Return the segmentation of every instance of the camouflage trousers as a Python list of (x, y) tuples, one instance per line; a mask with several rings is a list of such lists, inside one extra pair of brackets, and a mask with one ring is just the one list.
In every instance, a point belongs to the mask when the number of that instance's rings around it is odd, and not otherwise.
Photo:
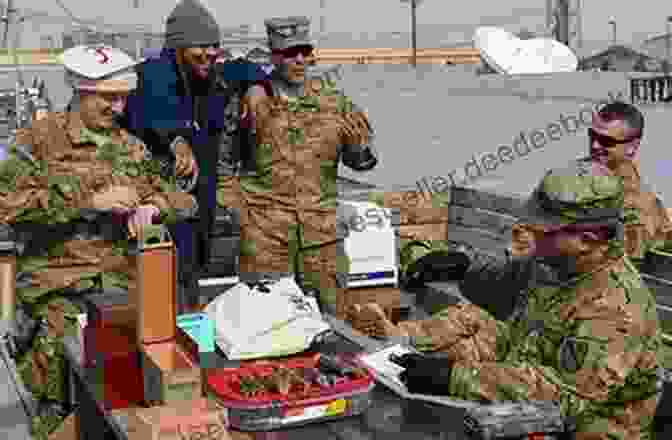
[(241, 230), (240, 272), (243, 277), (247, 274), (301, 274), (305, 288), (314, 288), (319, 290), (321, 303), (340, 309), (344, 309), (343, 303), (345, 291), (344, 275), (349, 272), (349, 262), (343, 251), (343, 242), (336, 239), (336, 212), (335, 207), (308, 206), (300, 209), (293, 203), (287, 203), (281, 199), (268, 194), (243, 193), (234, 178), (229, 178), (225, 185), (220, 181), (218, 193), (218, 203), (223, 206), (240, 209)]
[[(105, 261), (101, 264), (64, 267), (52, 258), (48, 259), (38, 258), (20, 262), (21, 272), (32, 272), (33, 284), (29, 287), (17, 286), (17, 304), (29, 317), (40, 324), (39, 329), (25, 352), (21, 354), (17, 360), (17, 370), (25, 386), (32, 394), (37, 404), (37, 413), (31, 417), (31, 432), (34, 440), (47, 439), (50, 433), (59, 427), (67, 415), (66, 400), (66, 368), (64, 338), (76, 335), (78, 323), (77, 315), (83, 311), (70, 299), (77, 296), (76, 292), (87, 292), (102, 280), (104, 287), (112, 286), (129, 288), (129, 273), (126, 259), (112, 256), (109, 252), (111, 248), (107, 247), (102, 253)], [(75, 244), (79, 250), (88, 243), (82, 242)], [(119, 271), (103, 272), (108, 269)]]

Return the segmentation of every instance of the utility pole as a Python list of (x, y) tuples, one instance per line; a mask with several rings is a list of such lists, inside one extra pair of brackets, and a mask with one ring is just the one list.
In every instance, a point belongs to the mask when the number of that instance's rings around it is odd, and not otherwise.
[(612, 45), (615, 45), (617, 40), (617, 25), (616, 21), (614, 17), (611, 17), (608, 22), (612, 27)]
[(556, 39), (566, 45), (569, 45), (569, 4), (569, 0), (557, 0), (557, 8), (555, 9), (556, 27)]
[(7, 0), (7, 3), (5, 13), (2, 18), (2, 20), (5, 24), (3, 31), (3, 48), (8, 50), (9, 38), (9, 30), (12, 26), (14, 24), (16, 12), (17, 12), (14, 6), (14, 0)]
[(320, 0), (320, 29), (319, 40), (321, 44), (324, 43), (325, 34), (326, 30), (326, 20), (325, 16), (326, 10), (326, 0)]
[(554, 0), (546, 0), (546, 30), (551, 31), (554, 25)]
[(411, 63), (414, 68), (417, 66), (417, 22), (416, 18), (417, 0), (411, 0), (411, 28), (412, 50), (412, 58)]
[(672, 46), (671, 42), (672, 34), (672, 16), (668, 16), (666, 19), (666, 37), (665, 35), (666, 43), (666, 58), (664, 64), (665, 70), (665, 74), (669, 76), (670, 70), (670, 64), (671, 62), (670, 58), (671, 54), (671, 46)]
[(583, 44), (582, 21), (582, 0), (577, 0), (576, 13), (575, 17), (576, 23), (577, 47), (582, 50)]

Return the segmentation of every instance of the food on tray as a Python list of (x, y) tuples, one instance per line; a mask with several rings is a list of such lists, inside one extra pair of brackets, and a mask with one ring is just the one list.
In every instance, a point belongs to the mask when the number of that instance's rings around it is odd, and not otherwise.
[(290, 367), (278, 361), (253, 362), (254, 367), (262, 367), (265, 371), (249, 371), (237, 375), (240, 395), (249, 398), (259, 398), (271, 394), (278, 393), (285, 397), (292, 393), (300, 395), (307, 395), (313, 390), (331, 387), (348, 381), (363, 379), (369, 377), (368, 371), (364, 368), (355, 365), (337, 356), (317, 355), (311, 358), (314, 368), (307, 365)]

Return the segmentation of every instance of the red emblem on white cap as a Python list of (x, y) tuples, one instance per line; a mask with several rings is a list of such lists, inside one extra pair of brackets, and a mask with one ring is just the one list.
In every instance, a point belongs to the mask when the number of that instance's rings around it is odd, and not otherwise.
[(101, 64), (107, 64), (110, 60), (110, 58), (105, 49), (101, 47), (95, 49), (95, 52), (97, 56), (98, 54), (97, 62)]
[(90, 47), (86, 50), (89, 52), (94, 52), (96, 56), (96, 60), (98, 64), (107, 64), (110, 62), (110, 58), (109, 51), (104, 47)]

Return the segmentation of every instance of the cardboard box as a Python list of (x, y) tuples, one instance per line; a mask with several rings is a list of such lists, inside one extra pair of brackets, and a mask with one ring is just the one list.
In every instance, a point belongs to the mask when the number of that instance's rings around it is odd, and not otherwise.
[[(127, 294), (119, 292), (107, 292), (105, 293), (88, 295), (82, 299), (86, 307), (86, 319), (83, 328), (85, 361), (87, 366), (91, 366), (97, 352), (105, 349), (104, 341), (108, 334), (118, 332), (118, 329), (132, 329), (133, 333), (137, 328), (137, 310), (136, 305), (130, 302)], [(133, 340), (133, 346), (137, 348), (137, 343)]]
[(201, 398), (169, 405), (150, 408), (137, 408), (124, 411), (128, 424), (128, 440), (185, 440), (198, 439), (231, 440), (227, 430), (228, 424), (226, 416), (226, 411), (208, 399)]
[(141, 361), (144, 383), (144, 392), (145, 402), (150, 405), (159, 405), (170, 404), (176, 401), (200, 398), (203, 394), (203, 383), (202, 370), (197, 364), (180, 345), (173, 341), (165, 343), (142, 345), (141, 350)]
[(96, 375), (102, 382), (101, 387), (103, 391), (102, 403), (107, 410), (141, 405), (144, 401), (143, 373), (140, 364), (140, 354), (136, 339), (135, 328), (112, 327), (107, 329), (103, 339), (99, 339), (102, 349), (97, 350), (95, 354), (95, 368), (98, 374)]
[(177, 276), (176, 257), (174, 245), (164, 228), (147, 229), (140, 241), (139, 250), (136, 260), (138, 271), (138, 287), (137, 291), (138, 299), (138, 339), (141, 344), (159, 343), (174, 340), (176, 335), (176, 296)]

